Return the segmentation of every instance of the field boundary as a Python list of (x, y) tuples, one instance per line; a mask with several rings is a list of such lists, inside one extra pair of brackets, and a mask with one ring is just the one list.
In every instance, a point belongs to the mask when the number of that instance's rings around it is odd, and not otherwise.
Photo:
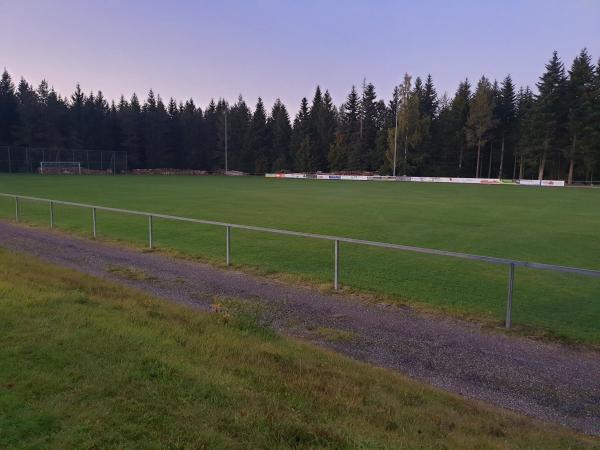
[(303, 232), (199, 219), (148, 212), (51, 199), (5, 193), (0, 193), (1, 197), (14, 199), (15, 205), (15, 222), (19, 222), (21, 217), (20, 210), (20, 200), (48, 203), (49, 209), (49, 222), (50, 228), (54, 228), (54, 205), (61, 205), (91, 209), (92, 234), (95, 239), (97, 235), (96, 219), (97, 211), (103, 211), (148, 217), (148, 248), (153, 248), (153, 218), (223, 227), (225, 231), (225, 244), (226, 264), (231, 265), (231, 229), (239, 229), (258, 232), (331, 241), (333, 245), (333, 286), (335, 290), (339, 290), (339, 247), (341, 242), (345, 243), (390, 249), (409, 252), (478, 261), (499, 265), (504, 265), (508, 267), (508, 282), (506, 308), (505, 325), (507, 329), (511, 327), (513, 290), (516, 267), (521, 267), (538, 270), (545, 270), (600, 278), (600, 270), (572, 267), (511, 259), (426, 248), (344, 237)]
[(266, 173), (265, 178), (290, 179), (303, 179), (355, 181), (374, 181), (407, 182), (442, 183), (459, 184), (500, 185), (515, 185), (545, 187), (565, 187), (565, 180), (547, 180), (521, 179), (513, 180), (494, 178), (449, 177), (439, 177), (405, 176), (365, 175), (353, 175), (329, 173), (319, 173), (315, 174), (305, 173)]

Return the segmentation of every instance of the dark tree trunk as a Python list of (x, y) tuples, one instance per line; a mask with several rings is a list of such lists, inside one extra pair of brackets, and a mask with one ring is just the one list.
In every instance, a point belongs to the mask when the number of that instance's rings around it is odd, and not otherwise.
[(502, 137), (501, 152), (500, 163), (499, 170), (499, 174), (498, 178), (501, 180), (503, 176), (503, 164), (504, 160), (505, 142), (505, 138), (504, 133)]
[(477, 153), (476, 172), (475, 178), (479, 178), (480, 170), (480, 157), (481, 145), (481, 141), (478, 142)]

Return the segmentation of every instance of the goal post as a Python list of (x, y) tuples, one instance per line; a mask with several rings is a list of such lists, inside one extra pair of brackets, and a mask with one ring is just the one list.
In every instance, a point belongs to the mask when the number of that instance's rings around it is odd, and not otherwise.
[(40, 174), (44, 175), (49, 174), (73, 174), (82, 175), (81, 162), (68, 161), (60, 162), (62, 161), (41, 161), (39, 170)]

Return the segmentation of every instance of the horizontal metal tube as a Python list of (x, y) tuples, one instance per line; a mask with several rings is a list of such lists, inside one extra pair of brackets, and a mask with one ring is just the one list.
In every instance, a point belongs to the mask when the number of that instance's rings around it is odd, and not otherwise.
[[(513, 264), (515, 266), (539, 270), (546, 270), (600, 278), (600, 270), (587, 269), (533, 262), (522, 261), (503, 258), (455, 252), (396, 244), (326, 235), (307, 233), (263, 227), (244, 225), (176, 216), (139, 211), (93, 205), (74, 202), (54, 200), (18, 195), (20, 199), (45, 202), (52, 202), (63, 205), (86, 208), (95, 208), (99, 210), (133, 215), (146, 216), (150, 215), (156, 218), (209, 225), (220, 226), (259, 232), (340, 242), (419, 253), (450, 257), (483, 262), (494, 264), (507, 265)], [(0, 193), (0, 196), (15, 198), (15, 194)]]

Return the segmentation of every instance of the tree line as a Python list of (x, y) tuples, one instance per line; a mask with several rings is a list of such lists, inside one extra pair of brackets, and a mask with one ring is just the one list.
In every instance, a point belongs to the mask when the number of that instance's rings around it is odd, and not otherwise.
[(516, 88), (509, 74), (500, 83), (482, 76), (473, 86), (467, 79), (460, 83), (453, 97), (437, 94), (431, 74), (424, 79), (406, 74), (401, 84), (394, 89), (388, 102), (378, 98), (374, 84), (365, 82), (357, 89), (354, 85), (344, 103), (337, 108), (328, 91), (317, 87), (311, 101), (303, 97), (293, 121), (285, 105), (277, 99), (269, 112), (261, 99), (251, 109), (241, 95), (233, 105), (221, 99), (201, 109), (191, 99), (181, 104), (172, 98), (166, 103), (151, 90), (143, 103), (134, 92), (129, 101), (122, 96), (118, 102), (108, 101), (101, 92), (85, 94), (78, 85), (70, 98), (60, 96), (44, 79), (36, 89), (23, 78), (16, 84), (5, 69), (0, 80), (0, 145), (11, 146), (128, 151), (130, 167), (198, 169), (213, 171), (224, 169), (226, 145), (229, 169), (252, 173), (275, 171), (319, 171), (378, 172), (383, 174), (504, 178), (549, 178), (591, 180), (600, 168), (600, 61), (595, 66), (584, 48), (573, 61), (568, 71), (555, 51), (535, 87)]

